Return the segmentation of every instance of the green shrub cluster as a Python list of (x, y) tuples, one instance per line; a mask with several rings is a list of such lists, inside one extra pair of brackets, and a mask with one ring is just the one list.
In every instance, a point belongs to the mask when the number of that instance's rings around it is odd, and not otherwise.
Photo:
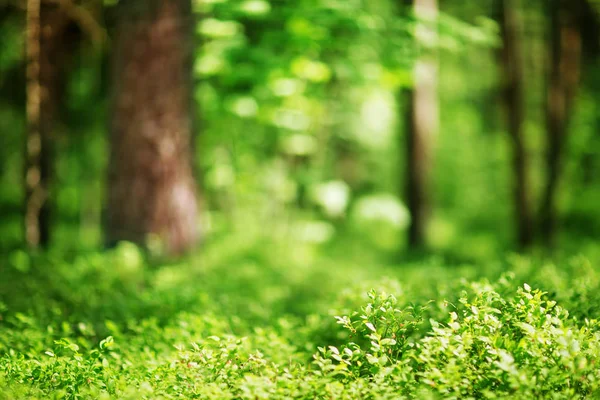
[(468, 266), (442, 268), (434, 259), (394, 270), (381, 266), (363, 267), (348, 264), (333, 270), (326, 258), (316, 259), (311, 266), (294, 265), (294, 260), (273, 258), (249, 248), (224, 260), (213, 259), (210, 252), (177, 265), (150, 267), (136, 248), (123, 246), (111, 252), (76, 256), (69, 259), (52, 256), (28, 257), (10, 256), (0, 284), (0, 399), (142, 399), (200, 398), (205, 399), (340, 399), (595, 398), (600, 396), (600, 325), (595, 318), (600, 301), (597, 294), (600, 275), (585, 258), (573, 258), (561, 267), (517, 258), (497, 268)]

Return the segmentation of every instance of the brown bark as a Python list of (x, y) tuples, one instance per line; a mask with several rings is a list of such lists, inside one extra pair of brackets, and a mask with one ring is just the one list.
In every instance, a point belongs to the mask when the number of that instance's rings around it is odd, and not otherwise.
[(550, 65), (546, 114), (547, 114), (547, 146), (546, 164), (547, 172), (546, 183), (542, 197), (540, 212), (541, 235), (545, 245), (552, 246), (555, 240), (557, 225), (556, 197), (561, 173), (563, 153), (568, 127), (568, 123), (579, 82), (580, 67), (582, 50), (582, 41), (579, 23), (579, 2), (571, 0), (555, 0), (550, 5), (551, 20), (549, 44)]
[(190, 0), (154, 0), (149, 2), (124, 2), (119, 15), (113, 62), (113, 100), (111, 122), (111, 152), (109, 176), (107, 215), (107, 238), (110, 244), (124, 239), (144, 245), (150, 237), (158, 237), (167, 252), (173, 254), (184, 252), (196, 243), (197, 235), (197, 206), (191, 159), (191, 98), (190, 57), (191, 45)]
[(530, 204), (528, 169), (528, 158), (523, 128), (525, 101), (524, 94), (524, 80), (523, 63), (519, 36), (518, 17), (515, 2), (510, 0), (499, 0), (503, 43), (502, 54), (502, 64), (504, 76), (504, 101), (507, 114), (508, 130), (510, 135), (512, 148), (512, 164), (514, 184), (513, 195), (518, 245), (522, 248), (528, 248), (533, 243), (533, 219)]
[(28, 0), (27, 5), (26, 29), (27, 65), (27, 128), (25, 170), (25, 202), (24, 219), (25, 240), (28, 246), (37, 247), (40, 242), (40, 227), (39, 218), (41, 209), (45, 201), (45, 188), (42, 184), (41, 175), (41, 162), (42, 142), (40, 128), (41, 89), (40, 75), (41, 13), (41, 0)]
[(53, 151), (52, 147), (56, 116), (64, 82), (62, 69), (69, 50), (65, 43), (65, 35), (68, 19), (62, 10), (55, 5), (45, 3), (41, 0), (28, 0), (26, 37), (27, 55), (27, 130), (25, 168), (25, 218), (24, 223), (26, 244), (32, 248), (48, 245), (50, 238), (50, 206), (49, 195), (52, 176)]
[[(411, 214), (411, 222), (408, 233), (408, 242), (411, 247), (418, 248), (426, 245), (426, 234), (431, 208), (431, 177), (433, 157), (433, 144), (438, 128), (437, 75), (437, 63), (434, 55), (424, 52), (416, 61), (414, 68), (414, 84), (412, 89), (407, 92), (406, 136), (407, 142), (406, 197), (409, 210)], [(437, 16), (437, 0), (414, 0), (412, 3), (416, 17), (433, 21)], [(417, 31), (417, 38), (425, 46), (435, 44), (436, 36), (435, 27), (420, 25)]]

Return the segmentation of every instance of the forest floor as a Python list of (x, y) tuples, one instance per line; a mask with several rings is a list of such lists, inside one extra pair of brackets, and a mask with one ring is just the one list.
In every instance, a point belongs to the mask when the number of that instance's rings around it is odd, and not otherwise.
[(599, 251), (557, 258), (552, 262), (512, 254), (484, 263), (450, 263), (442, 257), (423, 257), (393, 265), (365, 252), (361, 258), (343, 244), (336, 250), (237, 238), (233, 237), (208, 243), (204, 250), (176, 263), (149, 262), (135, 246), (124, 244), (110, 251), (66, 255), (50, 253), (34, 256), (17, 250), (4, 259), (0, 278), (0, 399), (111, 398), (127, 399), (212, 398), (216, 399), (363, 398), (560, 398), (600, 396), (600, 371), (595, 364), (600, 357), (600, 272), (597, 265)]

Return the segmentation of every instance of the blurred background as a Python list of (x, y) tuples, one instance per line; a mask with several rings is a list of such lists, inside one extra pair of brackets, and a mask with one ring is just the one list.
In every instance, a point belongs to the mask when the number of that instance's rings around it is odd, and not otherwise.
[(421, 0), (153, 0), (149, 1), (85, 0), (1, 0), (0, 11), (0, 252), (14, 254), (25, 249), (49, 249), (62, 252), (96, 250), (123, 240), (134, 242), (161, 256), (213, 246), (222, 239), (235, 237), (239, 245), (286, 249), (288, 242), (301, 247), (308, 258), (316, 251), (399, 260), (415, 255), (438, 254), (450, 259), (476, 261), (514, 250), (548, 254), (559, 251), (587, 251), (600, 235), (600, 115), (597, 104), (600, 81), (600, 3), (592, 0), (487, 0), (478, 2)]

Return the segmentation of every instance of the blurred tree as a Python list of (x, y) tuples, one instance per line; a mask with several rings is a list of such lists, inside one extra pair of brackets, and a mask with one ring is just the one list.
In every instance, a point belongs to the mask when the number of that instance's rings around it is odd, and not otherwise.
[(504, 100), (512, 149), (512, 164), (514, 192), (514, 206), (516, 221), (518, 246), (522, 248), (529, 247), (533, 241), (533, 219), (530, 204), (530, 188), (528, 176), (528, 157), (523, 125), (525, 112), (524, 77), (520, 32), (519, 9), (517, 2), (513, 0), (499, 0), (497, 3), (503, 41), (502, 54), (502, 66), (504, 77)]
[[(549, 12), (537, 2), (490, 0), (467, 3), (452, 1), (438, 5), (423, 1), (390, 0), (212, 0), (191, 2), (199, 25), (180, 18), (176, 0), (40, 0), (40, 18), (44, 20), (44, 9), (61, 9), (83, 31), (91, 19), (83, 12), (101, 4), (110, 29), (120, 20), (114, 55), (114, 97), (107, 96), (103, 54), (82, 41), (69, 68), (64, 96), (40, 83), (38, 90), (61, 100), (54, 102), (55, 172), (52, 188), (52, 246), (66, 248), (95, 247), (101, 240), (101, 207), (106, 204), (106, 240), (128, 239), (142, 244), (149, 237), (160, 237), (169, 248), (193, 230), (193, 175), (186, 166), (192, 158), (206, 176), (202, 183), (213, 234), (249, 224), (237, 222), (242, 214), (283, 225), (299, 220), (326, 219), (340, 233), (354, 233), (354, 210), (364, 199), (401, 188), (413, 214), (410, 244), (463, 255), (475, 248), (507, 248), (513, 230), (522, 246), (531, 242), (531, 219), (534, 190), (547, 183), (537, 175), (538, 132), (543, 132), (546, 76), (541, 70), (555, 68), (544, 60)], [(0, 176), (1, 246), (13, 248), (22, 237), (22, 166), (25, 114), (24, 29), (26, 0), (0, 0)], [(560, 145), (563, 171), (555, 196), (568, 212), (564, 226), (572, 237), (574, 227), (595, 214), (598, 145), (594, 137), (595, 89), (589, 82), (600, 77), (597, 65), (582, 59), (582, 91), (571, 123), (574, 135)], [(190, 135), (190, 91), (202, 106), (202, 134), (192, 155), (187, 143)], [(496, 118), (497, 100), (491, 100), (490, 93), (503, 96), (512, 135), (504, 137), (485, 133), (496, 131), (497, 120), (485, 117), (485, 109)], [(200, 84), (190, 85), (181, 65), (187, 66), (189, 27), (203, 43), (193, 54), (193, 74)], [(507, 19), (519, 19), (519, 32), (502, 16), (506, 46), (498, 60), (499, 26), (490, 16), (490, 10), (506, 10)], [(112, 140), (104, 135), (105, 104), (112, 104)], [(581, 23), (582, 57), (590, 51), (585, 40), (599, 35)], [(588, 8), (578, 14), (599, 19), (597, 2), (577, 0)], [(167, 204), (179, 181), (184, 189), (173, 197), (189, 199), (173, 209)], [(504, 91), (498, 90), (496, 65), (505, 69)], [(103, 191), (107, 166), (111, 169), (108, 205)], [(426, 233), (435, 181), (435, 218)], [(45, 144), (32, 160), (40, 174)], [(72, 42), (70, 26), (58, 42), (59, 48)], [(164, 16), (169, 6), (186, 33)], [(436, 139), (438, 104), (445, 134)], [(415, 12), (410, 17), (393, 12), (399, 5)], [(404, 126), (401, 142), (392, 132), (399, 121)], [(335, 201), (348, 213), (324, 210)], [(402, 108), (402, 122), (395, 118), (397, 102)], [(402, 168), (390, 168), (390, 163), (402, 158)], [(379, 202), (368, 202), (369, 207), (380, 210)], [(576, 4), (565, 3), (560, 7), (573, 9)], [(112, 159), (109, 167), (108, 147), (112, 147)], [(400, 88), (413, 88), (407, 96)], [(61, 89), (61, 75), (54, 85)]]
[(435, 26), (438, 12), (436, 0), (409, 0), (408, 4), (412, 5), (417, 22), (415, 35), (422, 53), (415, 62), (413, 74), (413, 87), (407, 91), (407, 99), (408, 103), (406, 119), (407, 157), (406, 195), (407, 203), (411, 216), (411, 222), (408, 233), (408, 240), (411, 247), (421, 247), (425, 245), (427, 228), (431, 205), (431, 199), (430, 186), (434, 138), (438, 129), (437, 76), (437, 62), (435, 58), (427, 49), (437, 45), (437, 34)]
[(113, 93), (111, 117), (111, 133), (107, 215), (107, 237), (109, 245), (123, 239), (140, 244), (149, 244), (149, 240), (156, 239), (168, 254), (183, 253), (195, 244), (198, 236), (197, 221), (197, 204), (191, 160), (192, 104), (191, 56), (192, 46), (192, 30), (191, 5), (189, 0), (153, 0), (148, 2), (124, 1), (119, 5), (116, 37), (113, 52)]
[(547, 150), (546, 161), (547, 175), (540, 211), (540, 219), (542, 239), (546, 245), (551, 246), (555, 238), (557, 221), (556, 208), (556, 199), (563, 155), (563, 149), (568, 128), (568, 124), (579, 82), (582, 51), (581, 22), (582, 0), (552, 0), (549, 5), (550, 20), (549, 39), (549, 64), (548, 87), (546, 112), (547, 124)]
[(27, 5), (26, 31), (27, 63), (27, 125), (25, 180), (25, 239), (28, 247), (47, 246), (50, 239), (50, 192), (53, 164), (53, 133), (56, 123), (58, 109), (65, 86), (65, 65), (69, 56), (73, 50), (72, 41), (69, 37), (71, 20), (63, 7), (56, 3), (51, 3), (40, 0), (28, 0)]
[(25, 203), (25, 237), (27, 244), (31, 247), (39, 246), (43, 222), (40, 221), (47, 193), (42, 177), (42, 150), (41, 123), (41, 79), (40, 75), (41, 43), (41, 0), (28, 0), (27, 5), (26, 30), (27, 42), (27, 122), (26, 156), (25, 179), (26, 188)]

